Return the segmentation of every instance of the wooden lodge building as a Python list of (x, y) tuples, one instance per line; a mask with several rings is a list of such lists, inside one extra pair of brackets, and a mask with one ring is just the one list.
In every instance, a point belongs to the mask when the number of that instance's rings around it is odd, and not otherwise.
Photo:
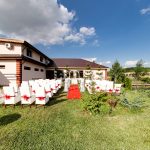
[(107, 73), (108, 67), (103, 66), (86, 60), (81, 59), (61, 58), (50, 58), (44, 54), (36, 48), (27, 42), (25, 41), (13, 39), (8, 39), (0, 38), (0, 85), (7, 85), (11, 82), (13, 83), (17, 83), (19, 86), (22, 81), (25, 81), (43, 78), (42, 79), (50, 78), (48, 79), (59, 78), (64, 78), (68, 77), (73, 78), (84, 78), (90, 75), (93, 79), (99, 78), (103, 79), (107, 79)]

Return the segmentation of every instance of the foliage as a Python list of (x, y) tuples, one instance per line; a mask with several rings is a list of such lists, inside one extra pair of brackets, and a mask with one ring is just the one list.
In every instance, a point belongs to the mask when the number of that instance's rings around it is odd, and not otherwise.
[(110, 115), (112, 112), (114, 107), (115, 108), (117, 105), (119, 100), (118, 95), (117, 95), (114, 93), (110, 94), (108, 94), (108, 98), (107, 102), (109, 105), (110, 106), (109, 113)]
[(131, 97), (133, 96), (128, 97), (130, 96), (126, 95), (125, 91), (122, 95), (122, 97), (120, 101), (121, 106), (125, 107), (132, 111), (136, 111), (140, 110), (145, 107), (145, 102), (144, 104), (145, 100), (142, 98), (142, 94), (146, 94), (143, 92), (138, 92), (140, 93), (135, 95), (137, 96)]
[(124, 82), (124, 86), (127, 90), (131, 90), (132, 88), (132, 80), (126, 77), (125, 78)]
[(122, 81), (125, 77), (124, 72), (123, 74), (123, 69), (118, 61), (116, 60), (112, 66), (112, 68), (110, 70), (109, 75), (110, 75), (112, 80), (116, 83), (117, 81), (117, 83), (121, 83)]
[[(134, 72), (135, 71), (135, 67), (131, 67), (127, 68), (123, 68), (124, 72)], [(145, 68), (146, 72), (150, 72), (150, 68), (146, 67)]]
[(140, 110), (143, 106), (143, 101), (137, 99), (133, 100), (135, 101), (129, 102), (129, 100), (125, 98), (120, 102), (121, 105), (130, 109), (131, 110)]
[(105, 111), (107, 111), (102, 113), (108, 113), (108, 112), (111, 113), (113, 108), (115, 108), (117, 104), (118, 100), (118, 97), (117, 99), (116, 95), (109, 94), (105, 92), (95, 92), (94, 94), (90, 94), (87, 92), (85, 93), (84, 94), (82, 98), (83, 108), (93, 114), (98, 114), (105, 110)]
[[(16, 113), (22, 116), (15, 121), (10, 123), (10, 121), (5, 119), (0, 121), (7, 121), (8, 125), (0, 126), (0, 149), (3, 150), (32, 150), (30, 149), (37, 150), (41, 149), (44, 150), (98, 150), (118, 150), (122, 149), (127, 150), (148, 150), (150, 146), (150, 139), (149, 141), (150, 133), (150, 110), (148, 106), (140, 113), (133, 114), (128, 111), (118, 104), (115, 111), (112, 116), (104, 115), (90, 116), (86, 111), (82, 111), (81, 106), (82, 101), (78, 100), (71, 101), (65, 100), (66, 96), (64, 92), (55, 99), (53, 98), (48, 104), (45, 109), (43, 107), (39, 107), (36, 109), (33, 105), (31, 109), (27, 106), (22, 109), (17, 105), (15, 109), (9, 105), (6, 109), (0, 107), (0, 118), (9, 115)], [(147, 97), (146, 94), (150, 93), (150, 90), (142, 91), (127, 91), (126, 94), (127, 98), (131, 100), (130, 96), (134, 97), (141, 92), (142, 97)], [(108, 111), (104, 104), (101, 108), (101, 111)], [(146, 101), (150, 106), (150, 97)]]
[(144, 67), (143, 66), (144, 63), (142, 59), (138, 61), (134, 70), (135, 74), (135, 78), (138, 80), (142, 79), (141, 78), (142, 75), (143, 77), (146, 73), (146, 71)]
[(112, 65), (112, 69), (110, 71), (110, 73), (109, 73), (112, 79), (116, 84), (116, 82), (119, 83), (123, 83), (125, 88), (129, 90), (131, 90), (132, 86), (132, 81), (130, 79), (126, 77), (124, 73), (124, 69), (123, 69), (118, 61), (117, 61)]
[(93, 114), (97, 114), (100, 113), (101, 109), (101, 106), (106, 104), (106, 102), (108, 99), (108, 94), (106, 92), (102, 92), (93, 94), (90, 94), (86, 92), (83, 96), (82, 99), (83, 103), (83, 107), (84, 109), (89, 111)]
[(148, 77), (144, 77), (146, 78), (143, 78), (140, 80), (146, 83), (150, 84), (150, 78)]

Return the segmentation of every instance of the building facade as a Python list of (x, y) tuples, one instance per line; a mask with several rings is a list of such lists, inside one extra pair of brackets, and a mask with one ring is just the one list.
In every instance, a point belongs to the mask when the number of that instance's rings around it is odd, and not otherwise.
[(60, 59), (51, 59), (27, 42), (25, 41), (13, 39), (7, 39), (1, 38), (0, 41), (0, 85), (7, 85), (11, 82), (12, 83), (16, 83), (20, 85), (22, 81), (26, 81), (31, 80), (43, 78), (42, 79), (48, 78), (51, 79), (56, 78), (60, 78), (60, 77), (64, 78), (68, 77), (73, 78), (84, 78), (103, 79), (107, 79), (107, 67), (97, 64), (94, 62), (87, 61), (82, 59), (64, 59), (66, 58)]
[(4, 84), (8, 85), (11, 82), (17, 83), (19, 86), (22, 81), (26, 81), (28, 80), (41, 78), (45, 79), (46, 77), (46, 69), (47, 65), (52, 61), (49, 58), (34, 47), (32, 45), (25, 41), (10, 39), (0, 39), (0, 67), (1, 77), (1, 81), (5, 79), (5, 83), (2, 84), (6, 85)]
[(51, 66), (47, 67), (47, 72), (49, 76), (46, 77), (50, 78), (54, 78), (56, 77), (61, 78), (59, 77), (66, 78), (66, 77), (73, 78), (85, 78), (96, 79), (107, 80), (107, 75), (108, 67), (106, 67), (102, 65), (96, 64), (98, 63), (88, 61), (83, 59), (63, 58), (54, 58), (52, 59), (53, 63)]

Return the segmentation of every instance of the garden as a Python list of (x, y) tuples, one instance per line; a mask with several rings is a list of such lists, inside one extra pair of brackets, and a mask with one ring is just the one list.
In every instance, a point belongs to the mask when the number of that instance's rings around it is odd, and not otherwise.
[[(70, 149), (68, 150), (83, 149), (95, 150), (104, 149), (130, 149), (134, 150), (141, 149), (150, 149), (150, 116), (149, 118), (150, 110), (150, 90), (140, 90), (124, 91), (124, 89), (120, 95), (109, 95), (105, 93), (97, 93), (96, 96), (89, 94), (85, 92), (82, 96), (82, 100), (66, 100), (66, 93), (61, 92), (52, 99), (49, 102), (46, 107), (33, 107), (31, 108), (27, 106), (22, 109), (20, 106), (13, 107), (9, 106), (5, 109), (6, 108), (0, 108), (0, 149), (59, 149), (63, 150)], [(117, 101), (117, 103), (115, 106), (110, 104), (108, 100)], [(91, 105), (90, 98), (96, 101)]]
[[(67, 100), (67, 94), (61, 90), (51, 99), (45, 107), (26, 106), (22, 108), (18, 104), (14, 109), (11, 105), (6, 108), (1, 106), (0, 111), (0, 149), (19, 150), (21, 149), (26, 150), (41, 150), (39, 149), (45, 150), (49, 149), (56, 150), (104, 150), (108, 149), (111, 150), (118, 150), (122, 149), (131, 150), (146, 150), (150, 149), (150, 116), (149, 118), (150, 110), (150, 89), (132, 89), (131, 84), (131, 80), (123, 75), (119, 65), (117, 64), (113, 66), (119, 68), (115, 73), (111, 69), (110, 76), (115, 82), (119, 82), (123, 84), (123, 87), (119, 94), (117, 93), (107, 93), (103, 91), (96, 92), (94, 88), (91, 95), (87, 90), (81, 94), (81, 99), (73, 100)], [(139, 80), (141, 76), (138, 74)]]

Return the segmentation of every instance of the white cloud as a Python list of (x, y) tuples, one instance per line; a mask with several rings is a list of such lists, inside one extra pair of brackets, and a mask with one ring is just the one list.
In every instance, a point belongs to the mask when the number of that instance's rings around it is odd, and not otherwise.
[(91, 58), (82, 58), (82, 59), (92, 62), (96, 62), (97, 58), (95, 57)]
[[(138, 61), (139, 60), (130, 60), (125, 62), (125, 67), (135, 67)], [(150, 62), (144, 62), (143, 66), (144, 64), (144, 67), (150, 67)]]
[(99, 61), (98, 64), (106, 66), (109, 66), (110, 67), (112, 63), (111, 61)]
[(92, 28), (82, 27), (80, 28), (78, 33), (71, 25), (72, 20), (73, 21), (75, 16), (75, 12), (73, 11), (69, 11), (64, 5), (60, 4), (58, 4), (57, 0), (23, 0), (25, 1), (18, 0), (14, 0), (12, 3), (12, 0), (0, 0), (0, 34), (1, 34), (8, 37), (25, 39), (26, 40), (33, 43), (54, 44), (58, 44), (63, 43), (66, 41), (77, 42), (82, 44), (86, 44), (86, 39), (87, 37), (95, 35), (95, 28), (91, 27)]
[(146, 8), (140, 10), (141, 15), (150, 14), (150, 7)]
[(125, 62), (125, 67), (135, 67), (137, 62), (139, 61), (137, 60), (130, 60)]
[(146, 67), (150, 67), (150, 62), (144, 62), (144, 66)]
[(111, 64), (111, 61), (107, 61), (104, 63), (108, 64)]
[(100, 45), (99, 41), (96, 39), (95, 39), (92, 44), (94, 46), (99, 47)]
[[(75, 32), (68, 35), (63, 39), (66, 41), (78, 42), (83, 45), (86, 43), (86, 37), (87, 39), (90, 35), (91, 36), (95, 35), (95, 29), (93, 27), (89, 28), (85, 27), (81, 27), (79, 31), (80, 32), (75, 33)], [(85, 32), (86, 30), (87, 32), (88, 33)]]
[(87, 36), (95, 35), (95, 28), (91, 27), (92, 28), (82, 27), (80, 29), (80, 33)]

